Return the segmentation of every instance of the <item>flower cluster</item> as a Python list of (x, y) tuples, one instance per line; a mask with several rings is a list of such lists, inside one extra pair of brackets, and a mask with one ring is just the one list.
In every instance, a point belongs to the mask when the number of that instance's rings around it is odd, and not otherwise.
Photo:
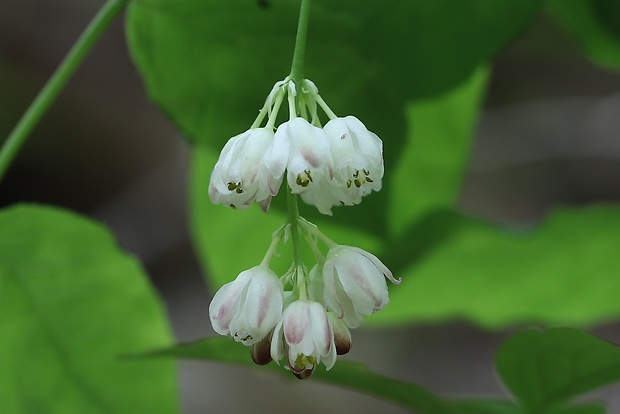
[[(260, 365), (284, 359), (286, 368), (300, 379), (308, 378), (314, 371), (317, 365), (322, 362), (328, 370), (335, 364), (336, 356), (347, 353), (352, 345), (349, 329), (358, 327), (365, 316), (385, 307), (389, 303), (386, 278), (395, 283), (400, 283), (377, 257), (359, 248), (335, 244), (311, 224), (300, 217), (299, 228), (315, 253), (317, 264), (308, 272), (304, 266), (294, 266), (280, 278), (267, 266), (277, 247), (289, 230), (289, 223), (274, 234), (272, 243), (265, 258), (261, 264), (243, 272), (234, 280), (224, 285), (214, 296), (209, 309), (211, 322), (215, 331), (222, 335), (228, 335), (237, 341), (249, 346), (253, 360)], [(317, 246), (317, 238), (322, 239), (329, 248), (327, 255), (323, 256)]]
[[(294, 82), (288, 78), (274, 86), (256, 120), (249, 130), (230, 139), (224, 147), (211, 176), (209, 191), (212, 202), (245, 210), (254, 200), (267, 212), (272, 197), (277, 194), (285, 175), (289, 187), (307, 203), (316, 206), (321, 213), (331, 215), (331, 208), (336, 205), (358, 205), (364, 196), (371, 192), (380, 190), (383, 173), (382, 141), (365, 127), (363, 123), (353, 116), (340, 118), (335, 115), (320, 96), (316, 87), (310, 80), (304, 80), (298, 92)], [(288, 98), (289, 120), (275, 128), (276, 117), (286, 96)], [(330, 119), (322, 128), (317, 114), (319, 106)], [(265, 126), (260, 126), (268, 114), (268, 119)]]
[[(377, 257), (357, 247), (339, 245), (320, 232), (316, 226), (299, 216), (295, 199), (298, 194), (304, 202), (315, 206), (321, 213), (331, 215), (331, 208), (337, 205), (356, 205), (370, 192), (380, 190), (384, 171), (381, 140), (353, 116), (338, 118), (322, 99), (315, 85), (309, 80), (293, 81), (288, 77), (274, 86), (256, 120), (249, 130), (230, 139), (222, 150), (210, 179), (209, 194), (213, 202), (244, 209), (256, 201), (265, 212), (285, 180), (290, 190), (288, 221), (272, 236), (272, 242), (262, 263), (240, 273), (236, 279), (224, 285), (215, 295), (209, 307), (211, 323), (217, 333), (227, 335), (249, 347), (252, 359), (260, 365), (284, 360), (284, 366), (300, 379), (308, 378), (321, 362), (329, 370), (335, 364), (337, 356), (347, 353), (351, 346), (350, 329), (358, 327), (365, 316), (385, 307), (389, 302), (386, 278), (394, 283), (401, 283)], [(279, 276), (271, 269), (270, 263), (279, 245), (291, 239), (295, 258), (288, 271)], [(317, 261), (312, 267), (306, 266), (300, 252), (300, 241), (303, 237)], [(275, 127), (278, 112), (286, 98), (289, 110), (289, 120)], [(319, 107), (330, 120), (322, 127), (318, 115)]]

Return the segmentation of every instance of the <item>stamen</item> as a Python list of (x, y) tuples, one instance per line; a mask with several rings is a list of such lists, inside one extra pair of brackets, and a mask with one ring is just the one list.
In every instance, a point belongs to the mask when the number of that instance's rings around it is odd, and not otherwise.
[(296, 184), (302, 187), (307, 187), (309, 184), (310, 182), (311, 181), (305, 178), (302, 178), (302, 175), (300, 174), (299, 173), (296, 179)]
[(233, 190), (238, 194), (242, 194), (244, 191), (242, 187), (242, 183), (241, 181), (236, 183), (232, 182), (228, 182), (227, 185), (227, 187), (229, 191), (233, 191)]

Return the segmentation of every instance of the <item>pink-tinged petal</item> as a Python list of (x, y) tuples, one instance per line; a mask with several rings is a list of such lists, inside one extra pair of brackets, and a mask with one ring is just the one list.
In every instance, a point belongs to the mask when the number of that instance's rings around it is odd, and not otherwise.
[(282, 283), (275, 273), (274, 273), (266, 267), (263, 272), (258, 272), (248, 284), (248, 288), (245, 292), (245, 299), (242, 310), (247, 328), (248, 333), (250, 333), (255, 340), (260, 340), (266, 336), (275, 326), (279, 320), (282, 314), (283, 300), (283, 288)]
[(294, 118), (287, 123), (286, 128), (291, 143), (290, 154), (287, 167), (290, 172), (296, 174), (305, 170), (321, 170), (330, 160), (330, 149), (328, 139), (323, 130), (312, 125), (303, 118)]
[(400, 278), (396, 279), (391, 272), (377, 257), (370, 253), (362, 249), (355, 247), (348, 247), (352, 249), (365, 257), (373, 263), (373, 265), (393, 283), (396, 284), (400, 284), (402, 279)]
[(229, 326), (233, 319), (238, 308), (238, 301), (243, 291), (246, 287), (253, 274), (250, 270), (246, 270), (238, 275), (235, 280), (224, 285), (217, 291), (209, 306), (209, 313), (213, 328), (219, 334), (224, 335), (228, 333)]
[(286, 122), (285, 124), (280, 125), (275, 133), (272, 145), (265, 155), (264, 163), (272, 176), (278, 178), (283, 177), (289, 158), (291, 143), (286, 126)]
[(285, 340), (288, 345), (299, 345), (303, 343), (310, 325), (309, 315), (305, 303), (302, 301), (295, 301), (287, 307), (283, 316), (283, 329)]
[(360, 312), (367, 315), (372, 313), (376, 310), (382, 309), (388, 302), (388, 296), (387, 285), (383, 276), (372, 264), (369, 260), (362, 256), (357, 255), (357, 257), (350, 257), (348, 261), (342, 260), (336, 265), (336, 269), (339, 279), (342, 284), (344, 290), (353, 303), (356, 309)]
[(312, 336), (314, 339), (314, 345), (321, 356), (328, 354), (333, 340), (333, 333), (327, 317), (326, 311), (322, 305), (316, 302), (309, 302), (308, 308), (310, 316), (312, 332)]
[(395, 280), (388, 268), (373, 255), (361, 249), (349, 246), (340, 245), (330, 249), (326, 257), (323, 273), (325, 283), (324, 296), (327, 309), (336, 313), (345, 323), (348, 327), (353, 328), (359, 326), (363, 317), (383, 308), (390, 302), (385, 277)]

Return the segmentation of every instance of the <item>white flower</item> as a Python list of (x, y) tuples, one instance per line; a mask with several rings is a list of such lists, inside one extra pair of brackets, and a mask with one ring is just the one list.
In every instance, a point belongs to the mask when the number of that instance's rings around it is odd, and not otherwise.
[(276, 177), (281, 177), (287, 169), (287, 181), (293, 193), (300, 194), (305, 202), (315, 205), (322, 214), (331, 214), (330, 209), (334, 204), (331, 186), (331, 181), (333, 177), (333, 163), (328, 139), (322, 129), (312, 125), (305, 119), (296, 117), (280, 125), (275, 134), (272, 148), (266, 162), (271, 174)]
[(271, 356), (276, 362), (285, 357), (286, 361), (286, 367), (296, 376), (300, 379), (308, 378), (314, 371), (317, 365), (322, 361), (328, 371), (332, 368), (336, 360), (336, 346), (334, 342), (334, 334), (325, 309), (320, 303), (301, 299), (288, 305), (283, 313), (282, 318), (275, 327), (271, 344)]
[(334, 163), (334, 180), (338, 183), (343, 195), (339, 201), (346, 205), (351, 205), (360, 203), (363, 196), (368, 195), (372, 190), (377, 191), (381, 189), (384, 170), (382, 148), (382, 141), (378, 136), (367, 130), (363, 123), (353, 116), (349, 116), (342, 118), (336, 118), (329, 121), (323, 129), (329, 139), (331, 152)]
[(400, 284), (400, 279), (395, 279), (390, 271), (376, 256), (356, 247), (339, 245), (329, 250), (323, 267), (324, 289), (324, 299), (327, 309), (336, 313), (345, 323), (349, 328), (354, 328), (360, 325), (364, 315), (368, 315), (385, 307), (389, 302), (387, 286), (385, 276), (393, 283)]
[(211, 175), (209, 189), (209, 194), (213, 203), (233, 206), (240, 209), (246, 209), (255, 199), (260, 205), (265, 212), (269, 207), (271, 197), (277, 194), (282, 181), (282, 177), (273, 176), (265, 164), (265, 155), (273, 143), (274, 132), (267, 128), (253, 128), (230, 139), (224, 147)]
[(215, 295), (209, 307), (209, 314), (213, 328), (218, 334), (232, 336), (237, 342), (241, 342), (246, 345), (251, 345), (263, 339), (274, 327), (281, 318), (283, 306), (283, 286), (276, 274), (265, 265), (259, 265), (240, 273), (235, 280), (224, 285)]

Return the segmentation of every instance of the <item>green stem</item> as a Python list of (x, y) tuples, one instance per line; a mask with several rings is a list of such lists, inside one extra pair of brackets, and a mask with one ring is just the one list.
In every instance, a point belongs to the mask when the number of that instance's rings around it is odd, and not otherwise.
[(303, 265), (303, 261), (301, 248), (299, 228), (300, 218), (297, 201), (297, 195), (292, 193), (290, 187), (287, 195), (288, 213), (288, 223), (290, 224), (291, 240), (293, 248), (295, 283), (297, 287), (300, 299), (307, 299), (307, 290), (305, 272)]
[(96, 15), (78, 39), (65, 58), (22, 117), (5, 142), (0, 150), (0, 181), (31, 132), (56, 98), (97, 41), (110, 24), (125, 8), (130, 0), (108, 0)]
[(298, 228), (300, 216), (299, 215), (297, 199), (297, 195), (292, 193), (290, 187), (287, 195), (288, 213), (288, 222), (290, 223), (291, 239), (292, 244), (293, 248), (294, 258), (294, 262), (296, 267), (301, 267), (303, 263), (301, 251), (299, 228)]
[(294, 52), (290, 76), (297, 86), (301, 88), (301, 83), (303, 79), (303, 72), (305, 52), (309, 18), (310, 14), (310, 6), (311, 0), (302, 0), (301, 5)]

